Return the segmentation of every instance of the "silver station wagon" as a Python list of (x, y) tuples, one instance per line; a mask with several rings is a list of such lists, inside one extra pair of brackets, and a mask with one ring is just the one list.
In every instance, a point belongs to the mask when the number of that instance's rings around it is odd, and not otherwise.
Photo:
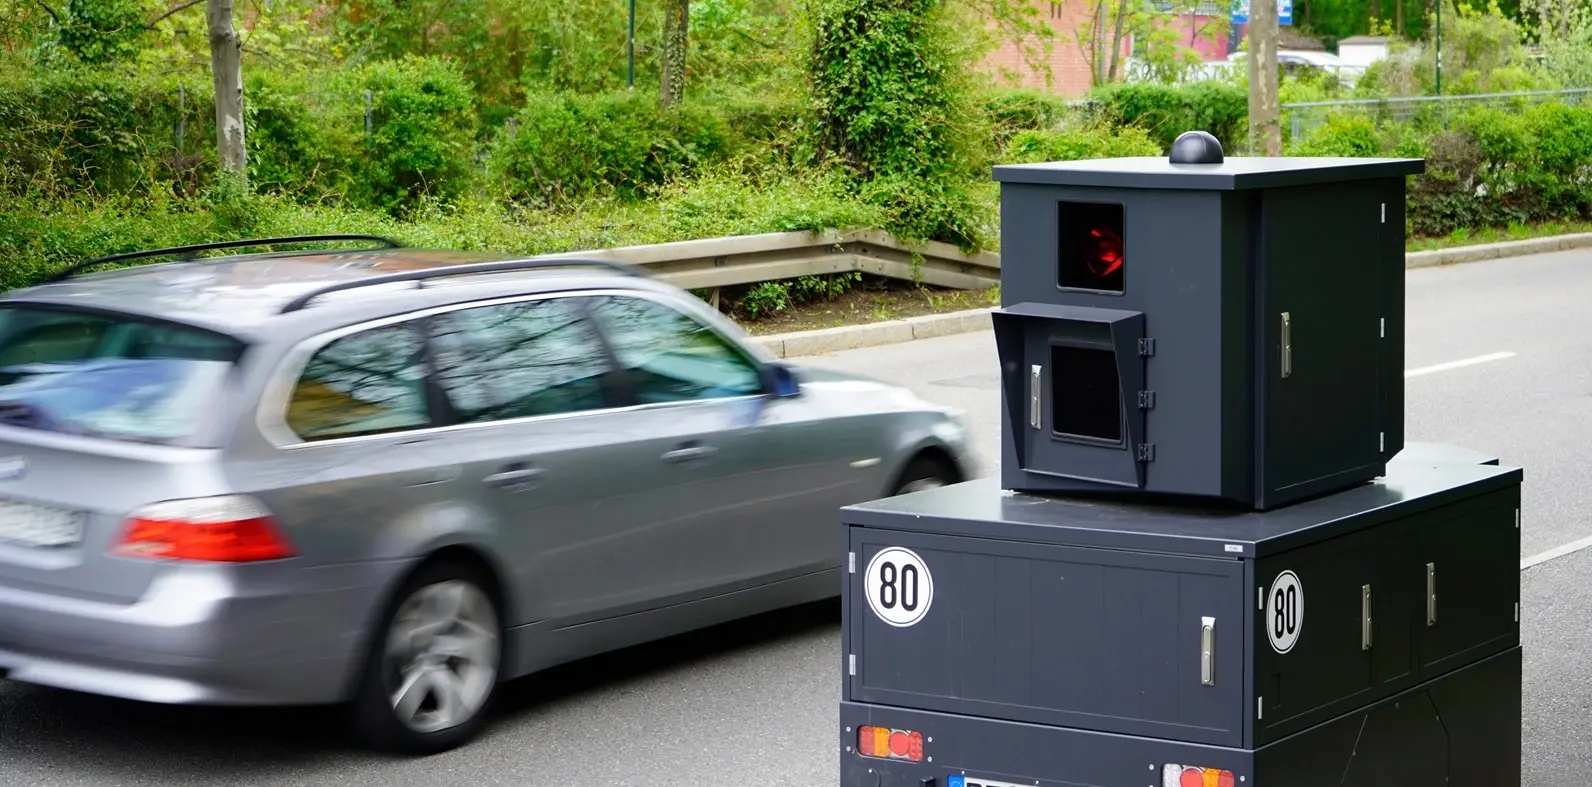
[[(893, 386), (781, 364), (700, 299), (625, 264), (596, 260), (497, 257), (408, 249), (372, 236), (338, 235), (245, 241), (142, 252), (90, 261), (0, 299), (0, 677), (154, 703), (342, 705), (362, 739), (381, 748), (428, 754), (461, 745), (478, 732), (500, 682), (580, 658), (840, 593), (842, 560), (838, 507), (972, 477), (958, 415)], [(353, 248), (282, 250), (336, 241), (365, 243)]]

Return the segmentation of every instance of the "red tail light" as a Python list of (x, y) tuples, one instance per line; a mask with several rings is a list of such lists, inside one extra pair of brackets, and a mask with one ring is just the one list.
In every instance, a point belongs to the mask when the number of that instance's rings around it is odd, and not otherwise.
[(1236, 787), (1234, 774), (1230, 771), (1219, 769), (1178, 764), (1166, 764), (1163, 769), (1163, 787)]
[(902, 759), (920, 763), (923, 758), (923, 735), (916, 731), (901, 730), (884, 727), (863, 726), (859, 730), (859, 739), (858, 752), (861, 756), (894, 759)]
[(294, 556), (294, 550), (279, 531), (273, 516), (257, 501), (247, 496), (223, 496), (162, 502), (137, 510), (128, 517), (120, 537), (111, 547), (112, 554), (138, 558), (214, 562), (249, 562), (281, 559)]

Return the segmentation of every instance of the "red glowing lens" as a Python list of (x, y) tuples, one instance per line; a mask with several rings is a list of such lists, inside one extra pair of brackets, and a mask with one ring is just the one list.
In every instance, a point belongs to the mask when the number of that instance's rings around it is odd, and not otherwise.
[(1122, 205), (1109, 203), (1081, 203), (1061, 202), (1058, 208), (1057, 285), (1062, 288), (1107, 293), (1123, 293), (1125, 284), (1125, 213)]
[(1100, 277), (1108, 276), (1117, 270), (1124, 262), (1121, 236), (1110, 228), (1096, 227), (1090, 231), (1095, 253), (1086, 263), (1090, 271)]

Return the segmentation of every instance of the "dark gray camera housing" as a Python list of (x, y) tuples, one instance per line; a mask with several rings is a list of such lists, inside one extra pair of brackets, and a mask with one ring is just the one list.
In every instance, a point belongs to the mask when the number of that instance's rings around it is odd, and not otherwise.
[(1194, 165), (1144, 157), (994, 167), (1001, 190), (1002, 305), (993, 316), (1003, 386), (1001, 485), (1014, 491), (1202, 498), (1263, 511), (1379, 478), (1403, 444), (1405, 178), (1425, 172), (1422, 159), (1241, 157)]

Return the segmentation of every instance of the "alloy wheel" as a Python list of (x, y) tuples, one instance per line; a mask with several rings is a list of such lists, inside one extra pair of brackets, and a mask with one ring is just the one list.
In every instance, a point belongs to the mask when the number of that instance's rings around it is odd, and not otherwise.
[(472, 720), (492, 694), (498, 677), (499, 625), (492, 603), (473, 583), (455, 579), (424, 586), (406, 599), (393, 618), (383, 655), (387, 695), (396, 719), (411, 731), (424, 734), (449, 729)]

